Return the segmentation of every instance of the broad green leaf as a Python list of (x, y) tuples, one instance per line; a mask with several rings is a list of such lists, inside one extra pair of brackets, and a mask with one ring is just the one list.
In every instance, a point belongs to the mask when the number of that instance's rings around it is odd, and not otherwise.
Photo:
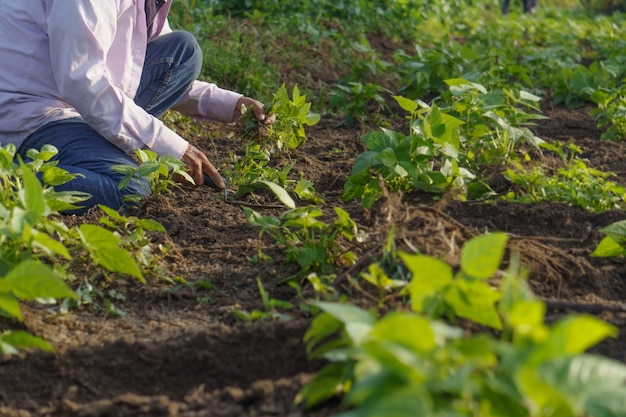
[(411, 306), (414, 311), (419, 312), (423, 311), (423, 302), (425, 298), (433, 296), (451, 283), (453, 276), (452, 268), (446, 263), (438, 259), (423, 255), (412, 255), (405, 253), (400, 253), (400, 256), (413, 275), (409, 284), (409, 291), (411, 298)]
[(542, 379), (572, 396), (587, 396), (596, 397), (607, 389), (618, 388), (622, 395), (626, 399), (626, 365), (621, 362), (597, 355), (584, 354), (571, 357), (557, 357), (540, 365), (538, 369), (538, 373)]
[(355, 413), (348, 412), (337, 415), (336, 417), (411, 417), (421, 416), (448, 415), (452, 416), (455, 414), (434, 413), (433, 398), (426, 392), (424, 387), (420, 384), (412, 384), (391, 391), (385, 395), (372, 395), (367, 397), (366, 401), (360, 404)]
[(316, 113), (312, 113), (310, 112), (306, 114), (305, 122), (308, 126), (312, 126), (318, 123), (321, 119), (321, 115)]
[(44, 233), (34, 231), (33, 246), (38, 247), (46, 252), (49, 256), (53, 256), (57, 254), (69, 260), (71, 257), (66, 247), (60, 242), (52, 238), (48, 235)]
[(42, 146), (41, 150), (31, 149), (27, 150), (27, 157), (35, 160), (48, 161), (54, 156), (58, 154), (58, 149), (52, 145), (47, 144)]
[(375, 324), (369, 336), (368, 340), (381, 342), (388, 341), (396, 343), (415, 352), (423, 355), (434, 349), (436, 345), (434, 332), (428, 319), (424, 317), (409, 313), (390, 313)]
[(401, 108), (410, 113), (412, 113), (416, 111), (418, 107), (418, 103), (416, 101), (400, 96), (393, 96), (393, 97), (397, 102), (400, 106)]
[(36, 348), (45, 351), (52, 352), (55, 350), (53, 346), (42, 338), (33, 335), (25, 331), (13, 331), (0, 337), (1, 341), (17, 348), (27, 349), (28, 348)]
[(376, 152), (380, 152), (387, 148), (395, 148), (397, 144), (397, 134), (392, 131), (383, 129), (382, 131), (375, 131), (366, 134), (361, 138), (368, 150)]
[[(23, 321), (23, 317), (21, 311), (18, 299), (12, 294), (8, 293), (0, 292), (0, 310), (6, 313), (10, 316), (20, 321)], [(4, 280), (0, 278), (0, 281)]]
[(84, 242), (90, 250), (95, 249), (109, 248), (118, 247), (122, 240), (112, 232), (99, 226), (91, 224), (83, 224), (79, 226), (80, 233)]
[(260, 180), (256, 182), (266, 185), (277, 197), (287, 207), (292, 209), (296, 207), (296, 205), (294, 201), (285, 189), (277, 184), (273, 182), (264, 180)]
[(256, 211), (247, 207), (243, 207), (244, 213), (248, 221), (254, 226), (261, 227), (262, 229), (262, 233), (266, 231), (280, 226), (280, 220), (273, 216), (263, 216)]
[(478, 367), (489, 368), (495, 367), (498, 363), (498, 358), (494, 350), (494, 344), (492, 339), (485, 334), (478, 334), (473, 336), (462, 338), (455, 342), (459, 351), (466, 356), (473, 365)]
[(568, 396), (557, 387), (544, 380), (540, 375), (536, 367), (530, 365), (526, 365), (519, 370), (516, 376), (517, 382), (523, 393), (528, 407), (538, 411), (533, 415), (542, 416), (547, 415), (569, 417), (576, 417), (580, 415), (581, 404), (575, 404), (575, 398)]
[(507, 318), (507, 326), (513, 329), (516, 336), (528, 336), (538, 343), (544, 341), (548, 334), (547, 329), (544, 324), (546, 305), (542, 301), (536, 300), (520, 300), (514, 304)]
[(333, 316), (327, 313), (322, 313), (315, 316), (303, 340), (307, 343), (307, 353), (312, 356), (317, 356), (325, 351), (324, 349), (314, 350), (318, 345), (340, 329), (342, 325), (342, 322)]
[(501, 265), (508, 237), (505, 233), (493, 233), (475, 237), (468, 241), (463, 247), (461, 251), (461, 269), (468, 275), (474, 278), (481, 279), (487, 279), (491, 278)]
[(53, 186), (57, 186), (68, 182), (73, 179), (78, 175), (72, 174), (65, 170), (61, 168), (57, 167), (46, 167), (42, 169), (42, 179), (44, 183)]
[(369, 168), (375, 166), (380, 163), (377, 157), (379, 152), (371, 151), (366, 151), (356, 157), (352, 170), (352, 177), (359, 175), (365, 178), (369, 178), (371, 174), (370, 175)]
[(49, 267), (38, 262), (30, 259), (20, 263), (11, 270), (4, 278), (5, 282), (9, 284), (12, 292), (15, 296), (22, 300), (33, 300), (37, 298), (76, 298), (76, 294), (61, 280), (55, 275)]
[(387, 148), (380, 151), (375, 158), (388, 168), (392, 168), (398, 164), (398, 160), (393, 149), (391, 148)]
[(316, 264), (325, 264), (327, 256), (325, 248), (320, 246), (315, 246), (313, 247), (305, 247), (298, 251), (297, 261), (301, 268), (306, 269)]
[(375, 398), (382, 399), (403, 388), (409, 383), (413, 385), (422, 385), (425, 380), (424, 369), (418, 357), (407, 350), (395, 344), (384, 342), (379, 343), (371, 343), (365, 346), (362, 356), (354, 366), (354, 383), (343, 402), (348, 405), (366, 404), (369, 399)]
[(114, 210), (113, 208), (108, 207), (104, 205), (98, 205), (98, 208), (103, 211), (106, 215), (119, 222), (123, 222), (124, 221), (124, 217), (118, 210)]
[(610, 237), (618, 243), (626, 245), (626, 220), (622, 220), (612, 224), (600, 229), (600, 231)]
[(608, 337), (616, 337), (618, 332), (616, 327), (595, 317), (587, 315), (581, 315), (579, 316), (569, 316), (558, 322), (552, 329), (546, 343), (542, 346), (533, 354), (532, 359), (534, 363), (543, 361), (566, 355), (575, 355), (583, 352)]
[(367, 336), (371, 330), (375, 322), (375, 318), (371, 312), (352, 305), (317, 301), (313, 303), (322, 310), (344, 323), (345, 329), (352, 341), (355, 345), (359, 345)]
[(22, 164), (21, 166), (22, 170), (22, 177), (24, 185), (24, 188), (19, 191), (20, 200), (26, 210), (35, 213), (40, 216), (46, 215), (50, 213), (50, 211), (46, 203), (43, 192), (43, 188), (40, 181), (30, 169), (26, 165)]
[(165, 232), (166, 230), (162, 224), (155, 220), (145, 218), (147, 219), (138, 219), (134, 222), (135, 226), (139, 227), (147, 231), (152, 231)]
[(520, 90), (520, 99), (525, 100), (536, 102), (540, 102), (542, 99), (542, 98), (529, 92), (524, 90)]
[(626, 392), (623, 385), (619, 386), (617, 384), (611, 387), (604, 387), (601, 389), (595, 389), (590, 393), (587, 396), (584, 406), (585, 411), (589, 416), (598, 417), (622, 417), (625, 415), (626, 405)]
[(117, 272), (126, 274), (138, 278), (143, 283), (145, 283), (143, 276), (137, 265), (129, 253), (124, 249), (117, 247), (108, 247), (104, 246), (90, 251), (91, 256), (95, 262), (112, 272)]
[(452, 308), (456, 315), (473, 321), (477, 323), (497, 329), (501, 329), (502, 325), (500, 316), (496, 307), (496, 303), (500, 298), (501, 294), (482, 281), (468, 281), (459, 279), (454, 281), (454, 283), (445, 294), (444, 299)]
[(335, 223), (336, 226), (340, 227), (342, 235), (348, 239), (348, 240), (352, 240), (356, 235), (357, 231), (357, 226), (350, 216), (348, 212), (339, 207), (335, 207), (334, 210), (337, 216), (337, 220)]
[(330, 363), (323, 368), (300, 390), (295, 399), (295, 404), (299, 404), (304, 403), (307, 408), (309, 408), (333, 397), (343, 394), (343, 388), (347, 375), (347, 365), (340, 363)]

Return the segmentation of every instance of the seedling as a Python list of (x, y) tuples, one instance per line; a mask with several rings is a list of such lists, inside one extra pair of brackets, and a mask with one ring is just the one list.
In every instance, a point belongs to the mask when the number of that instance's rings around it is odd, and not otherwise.
[(263, 286), (261, 280), (257, 276), (257, 283), (260, 296), (263, 304), (264, 310), (254, 310), (249, 312), (235, 308), (231, 309), (236, 318), (242, 321), (249, 322), (261, 320), (282, 321), (290, 320), (292, 318), (279, 310), (290, 310), (294, 308), (292, 304), (287, 302), (271, 298)]

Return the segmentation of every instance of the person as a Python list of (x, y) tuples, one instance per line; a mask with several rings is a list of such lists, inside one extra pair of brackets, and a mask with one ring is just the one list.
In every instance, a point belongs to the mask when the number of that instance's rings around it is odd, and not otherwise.
[(75, 213), (81, 213), (99, 203), (116, 209), (127, 207), (124, 197), (130, 194), (145, 196), (149, 193), (138, 180), (120, 191), (118, 186), (123, 176), (110, 168), (116, 164), (138, 165), (132, 155), (136, 149), (148, 149), (159, 155), (170, 155), (181, 159), (197, 185), (202, 185), (206, 174), (218, 189), (224, 188), (223, 179), (204, 153), (165, 125), (158, 118), (171, 108), (193, 118), (228, 123), (237, 122), (245, 105), (259, 121), (265, 120), (262, 102), (198, 79), (202, 65), (202, 50), (191, 32), (171, 30), (167, 17), (173, 0), (0, 0), (0, 145), (15, 144), (18, 155), (25, 159), (28, 149), (39, 149), (46, 144), (54, 145), (59, 151), (54, 158), (59, 166), (78, 177), (54, 189), (58, 191), (82, 191), (92, 195)]
[[(536, 6), (537, 0), (522, 0), (524, 13), (534, 13), (535, 8)], [(502, 7), (502, 12), (503, 14), (507, 14), (509, 9), (510, 0), (504, 0)]]

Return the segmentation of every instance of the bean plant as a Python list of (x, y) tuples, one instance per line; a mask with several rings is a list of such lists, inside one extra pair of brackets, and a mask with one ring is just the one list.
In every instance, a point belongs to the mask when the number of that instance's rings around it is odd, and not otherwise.
[(292, 208), (284, 212), (279, 217), (271, 216), (265, 216), (245, 206), (244, 211), (249, 222), (253, 225), (261, 228), (260, 236), (267, 235), (285, 250), (286, 261), (297, 263), (300, 269), (295, 278), (302, 278), (313, 272), (327, 276), (334, 274), (336, 265), (349, 265), (355, 262), (354, 254), (345, 248), (345, 242), (350, 242), (357, 234), (356, 224), (347, 212), (338, 207), (333, 208), (336, 216), (330, 223), (323, 220), (324, 212), (319, 208), (312, 206)]
[[(545, 323), (546, 305), (534, 296), (526, 284), (524, 271), (513, 256), (506, 272), (499, 270), (508, 237), (501, 232), (477, 237), (468, 241), (461, 251), (460, 268), (456, 273), (450, 265), (436, 258), (418, 254), (401, 254), (412, 276), (409, 286), (411, 311), (394, 310), (379, 317), (375, 312), (352, 305), (317, 301), (313, 304), (320, 309), (305, 337), (310, 358), (324, 358), (329, 363), (302, 389), (296, 401), (311, 407), (335, 397), (341, 398), (343, 412), (334, 415), (345, 417), (396, 416), (528, 416), (596, 417), (623, 415), (626, 371), (624, 364), (585, 352), (603, 339), (616, 336), (617, 328), (596, 318), (586, 315), (571, 315), (550, 324)], [(467, 331), (443, 320), (448, 314), (499, 330), (496, 334), (479, 330)], [(491, 281), (497, 273), (498, 282)]]
[[(77, 208), (89, 195), (76, 192), (57, 192), (53, 188), (76, 177), (59, 167), (51, 158), (58, 152), (55, 147), (47, 145), (40, 150), (28, 150), (26, 163), (16, 156), (16, 150), (13, 144), (0, 148), (0, 182), (2, 186), (0, 196), (0, 299), (0, 315), (22, 320), (20, 301), (60, 299), (76, 300), (79, 296), (67, 285), (75, 279), (71, 272), (75, 264), (98, 266), (104, 272), (133, 277), (143, 282), (144, 276), (134, 256), (142, 262), (155, 258), (149, 255), (151, 248), (141, 230), (162, 230), (155, 222), (126, 218), (108, 209), (109, 219), (102, 222), (111, 226), (115, 223), (114, 231), (99, 225), (84, 224), (71, 228), (67, 226), (59, 215), (59, 211)], [(33, 347), (48, 349), (53, 348), (43, 340), (23, 332), (10, 332), (0, 335), (0, 353), (16, 353), (18, 348)], [(149, 261), (144, 270), (152, 269), (156, 263)]]

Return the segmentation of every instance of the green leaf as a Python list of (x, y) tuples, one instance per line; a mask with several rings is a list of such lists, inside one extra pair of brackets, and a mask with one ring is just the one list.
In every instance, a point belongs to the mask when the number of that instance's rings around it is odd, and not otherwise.
[(280, 201), (288, 207), (292, 209), (296, 207), (296, 205), (294, 201), (285, 189), (277, 184), (273, 182), (264, 180), (259, 180), (258, 183), (266, 185), (277, 197)]
[(325, 349), (315, 350), (315, 349), (320, 343), (324, 341), (341, 328), (342, 322), (333, 316), (327, 313), (322, 313), (315, 316), (303, 340), (307, 343), (307, 352), (310, 356), (317, 357), (325, 352)]
[(452, 268), (446, 263), (438, 259), (423, 255), (412, 255), (405, 253), (400, 253), (400, 256), (413, 275), (409, 284), (409, 291), (411, 298), (411, 306), (414, 311), (419, 312), (423, 311), (424, 307), (423, 303), (425, 298), (433, 296), (451, 283), (453, 276)]
[(116, 247), (121, 243), (121, 239), (112, 232), (99, 226), (91, 224), (84, 224), (79, 226), (79, 230), (84, 242), (89, 250)]
[(410, 313), (400, 313), (397, 312), (389, 314), (376, 323), (367, 340), (382, 342), (389, 341), (400, 345), (413, 351), (424, 355), (434, 349), (436, 345), (435, 334), (428, 319), (422, 316)]
[(61, 168), (57, 167), (46, 167), (42, 169), (42, 179), (44, 183), (53, 186), (57, 186), (66, 183), (75, 178), (78, 174), (72, 174), (65, 170)]
[(38, 232), (33, 230), (34, 235), (33, 240), (33, 246), (38, 247), (46, 252), (51, 257), (57, 254), (69, 260), (71, 257), (66, 247), (60, 242), (52, 238), (48, 235), (44, 233)]
[(295, 404), (304, 403), (307, 408), (311, 407), (327, 400), (333, 397), (343, 393), (343, 387), (346, 380), (347, 372), (347, 365), (340, 363), (330, 363), (323, 368), (300, 390), (295, 399)]
[(313, 304), (322, 310), (331, 315), (343, 323), (347, 333), (355, 345), (359, 345), (367, 336), (371, 330), (375, 322), (375, 318), (372, 313), (355, 306), (347, 304), (332, 303), (328, 302), (317, 301)]
[(372, 395), (368, 397), (365, 402), (361, 403), (353, 415), (349, 412), (338, 415), (336, 417), (412, 417), (420, 416), (449, 415), (451, 416), (455, 414), (434, 413), (433, 406), (433, 398), (428, 393), (422, 385), (412, 384), (395, 389), (385, 395)]
[(139, 268), (129, 253), (124, 249), (117, 247), (101, 247), (90, 251), (92, 257), (96, 263), (113, 272), (117, 272), (127, 274), (137, 278), (144, 284), (145, 280)]
[(38, 262), (30, 259), (20, 263), (11, 270), (4, 278), (5, 282), (9, 284), (12, 292), (16, 297), (22, 300), (33, 300), (37, 298), (76, 298), (76, 294), (61, 280), (55, 275), (49, 267)]
[(497, 329), (501, 329), (502, 325), (501, 320), (496, 307), (496, 303), (500, 298), (501, 294), (482, 281), (468, 281), (459, 279), (454, 281), (454, 286), (450, 287), (443, 298), (452, 308), (457, 315), (473, 321), (477, 323)]
[(521, 336), (529, 336), (534, 340), (541, 343), (547, 334), (544, 322), (546, 307), (544, 302), (537, 300), (520, 300), (515, 303), (511, 309), (506, 321), (508, 327), (512, 328), (516, 335)]
[(393, 96), (393, 97), (397, 102), (400, 106), (401, 108), (410, 113), (412, 113), (416, 111), (418, 107), (418, 103), (416, 101), (400, 96)]
[(20, 199), (25, 209), (40, 216), (49, 214), (50, 212), (45, 200), (41, 183), (35, 175), (26, 165), (22, 164), (21, 166), (22, 170), (22, 177), (24, 184), (24, 188), (19, 191)]
[(616, 337), (618, 332), (616, 327), (595, 317), (587, 315), (582, 315), (578, 316), (569, 316), (558, 322), (553, 328), (545, 344), (536, 350), (532, 357), (532, 364), (566, 355), (575, 355), (583, 352), (608, 337)]
[(0, 341), (8, 344), (14, 347), (19, 348), (25, 349), (30, 348), (36, 348), (45, 351), (52, 352), (55, 350), (53, 346), (42, 338), (33, 335), (25, 331), (13, 331), (0, 337)]
[(0, 310), (20, 321), (23, 321), (23, 317), (21, 311), (19, 301), (13, 294), (0, 292)]
[(595, 249), (589, 256), (596, 257), (613, 257), (626, 255), (626, 248), (617, 242), (610, 236), (606, 236), (600, 241), (598, 245)]
[(312, 113), (310, 112), (306, 114), (305, 122), (308, 126), (312, 126), (318, 123), (321, 119), (321, 115), (316, 113)]
[(461, 268), (469, 276), (479, 279), (488, 279), (492, 277), (501, 264), (508, 239), (508, 235), (504, 233), (493, 233), (475, 237), (468, 241), (463, 247), (461, 251)]

